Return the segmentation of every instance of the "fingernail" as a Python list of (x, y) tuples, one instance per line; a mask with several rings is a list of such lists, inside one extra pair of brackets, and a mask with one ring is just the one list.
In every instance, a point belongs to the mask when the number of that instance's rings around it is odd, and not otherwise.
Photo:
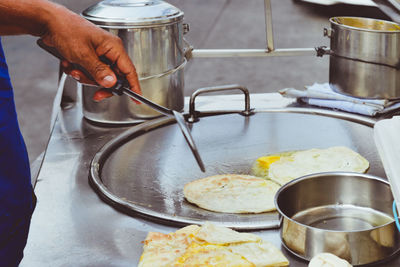
[(71, 75), (75, 80), (79, 81), (80, 80), (80, 76), (75, 74), (71, 74)]
[(103, 80), (104, 82), (109, 84), (113, 82), (114, 82), (114, 77), (110, 75), (106, 76), (103, 78)]

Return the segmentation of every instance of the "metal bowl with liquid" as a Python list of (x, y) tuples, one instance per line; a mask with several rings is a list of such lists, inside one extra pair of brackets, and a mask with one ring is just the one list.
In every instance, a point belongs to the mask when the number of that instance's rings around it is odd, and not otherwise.
[(362, 265), (385, 260), (399, 251), (399, 234), (396, 228), (391, 209), (393, 198), (389, 183), (382, 179), (371, 175), (346, 172), (328, 172), (305, 176), (294, 180), (280, 188), (275, 197), (275, 203), (278, 211), (282, 217), (281, 234), (282, 243), (292, 253), (304, 259), (309, 260), (314, 256), (323, 252), (328, 252), (336, 255), (346, 260), (353, 265)]

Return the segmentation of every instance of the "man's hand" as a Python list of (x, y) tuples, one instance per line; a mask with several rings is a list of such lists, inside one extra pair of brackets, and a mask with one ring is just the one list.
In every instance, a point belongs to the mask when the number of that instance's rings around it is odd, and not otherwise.
[[(114, 72), (126, 78), (128, 81), (132, 90), (137, 93), (141, 94), (141, 91), (136, 71), (134, 66), (126, 52), (120, 38), (102, 29), (87, 21), (78, 15), (64, 8), (60, 7), (58, 10), (60, 19), (55, 19), (48, 24), (47, 30), (42, 37), (43, 42), (47, 45), (55, 47), (61, 53), (65, 59), (62, 63), (67, 73), (76, 79), (83, 83), (94, 83), (80, 71), (72, 68), (70, 63), (76, 63), (86, 69), (93, 78), (95, 82), (104, 87), (108, 88), (112, 86), (116, 83), (116, 76)], [(112, 63), (113, 69), (98, 58), (103, 55)], [(105, 97), (113, 95), (104, 92), (95, 99), (100, 100)]]
[[(46, 0), (2, 0), (0, 3), (0, 34), (22, 34), (26, 33), (40, 37), (46, 45), (53, 47), (65, 58), (62, 64), (66, 72), (79, 81), (85, 83), (91, 83), (90, 79), (84, 75), (81, 71), (71, 68), (71, 63), (79, 64), (91, 75), (98, 85), (109, 88), (113, 86), (116, 82), (116, 73), (126, 78), (132, 90), (137, 93), (141, 94), (140, 86), (135, 68), (124, 48), (121, 40), (116, 36), (100, 28), (64, 7)], [(99, 60), (99, 56), (104, 56), (112, 63), (113, 69), (108, 65)], [(104, 94), (100, 97), (103, 98), (108, 95)]]

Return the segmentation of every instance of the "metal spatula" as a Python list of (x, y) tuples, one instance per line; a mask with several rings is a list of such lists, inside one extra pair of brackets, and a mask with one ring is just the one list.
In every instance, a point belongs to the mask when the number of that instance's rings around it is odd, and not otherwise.
[(140, 102), (147, 105), (153, 109), (165, 115), (174, 117), (182, 132), (184, 136), (186, 141), (190, 148), (201, 170), (205, 173), (205, 167), (196, 146), (194, 141), (188, 128), (185, 120), (183, 116), (180, 112), (161, 106), (134, 92), (130, 90), (129, 86), (125, 86), (126, 82), (122, 81), (123, 80), (118, 80), (115, 86), (111, 88), (106, 88), (106, 90), (110, 90), (113, 94), (120, 95), (124, 94), (130, 97), (135, 99)]
[[(163, 107), (132, 91), (130, 89), (127, 85), (127, 81), (122, 79), (118, 79), (117, 83), (111, 88), (103, 88), (112, 92), (113, 94), (120, 95), (124, 94), (140, 102), (165, 115), (174, 117), (178, 124), (184, 137), (192, 152), (202, 172), (205, 172), (205, 167), (200, 155), (183, 116), (180, 112)], [(42, 48), (54, 56), (61, 60), (65, 60), (62, 56), (55, 48), (47, 46), (41, 39), (37, 39), (37, 44)], [(83, 72), (88, 78), (92, 78), (88, 72), (79, 65), (75, 64), (74, 68), (79, 70)], [(108, 62), (106, 58), (100, 56), (100, 60), (107, 64)]]

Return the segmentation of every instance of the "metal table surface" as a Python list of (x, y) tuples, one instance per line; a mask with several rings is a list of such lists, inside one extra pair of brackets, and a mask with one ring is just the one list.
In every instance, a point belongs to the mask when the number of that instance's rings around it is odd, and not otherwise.
[[(157, 231), (166, 233), (174, 231), (178, 228), (155, 223), (141, 218), (129, 216), (116, 210), (102, 201), (90, 186), (88, 182), (88, 175), (90, 163), (93, 156), (103, 145), (129, 127), (101, 127), (92, 124), (83, 119), (80, 104), (61, 110), (49, 141), (44, 160), (35, 186), (38, 202), (33, 217), (27, 245), (24, 252), (25, 256), (20, 266), (136, 266), (142, 252), (142, 242), (149, 231)], [(291, 266), (307, 266), (308, 263), (289, 254), (281, 244), (278, 229), (253, 232), (276, 245), (288, 258)], [(259, 96), (270, 103), (271, 107), (283, 107), (291, 103), (276, 94), (260, 94)], [(400, 256), (395, 258), (378, 266), (400, 266)], [(212, 99), (219, 99), (213, 95)]]

